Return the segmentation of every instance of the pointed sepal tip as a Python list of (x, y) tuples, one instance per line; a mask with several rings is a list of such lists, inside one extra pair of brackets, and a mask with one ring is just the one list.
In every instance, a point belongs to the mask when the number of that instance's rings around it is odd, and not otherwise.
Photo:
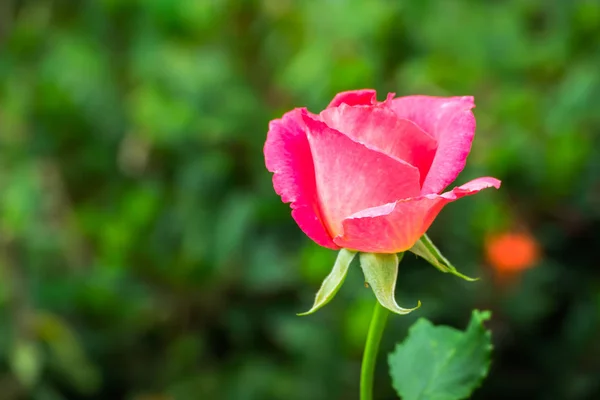
[(356, 254), (357, 253), (346, 249), (341, 249), (339, 252), (333, 267), (330, 273), (324, 280), (316, 295), (314, 303), (311, 309), (305, 312), (296, 314), (299, 316), (304, 316), (312, 314), (324, 306), (330, 301), (331, 301), (345, 280), (349, 267)]
[(409, 313), (415, 310), (421, 306), (420, 300), (415, 308), (402, 308), (396, 302), (394, 294), (397, 279), (399, 262), (400, 260), (397, 254), (362, 253), (359, 255), (361, 267), (363, 269), (365, 280), (372, 289), (377, 299), (382, 306), (397, 314), (404, 315)]
[(441, 254), (440, 250), (436, 247), (428, 236), (424, 234), (409, 251), (424, 259), (439, 270), (445, 273), (450, 273), (467, 281), (476, 281), (480, 278), (472, 278), (461, 273)]

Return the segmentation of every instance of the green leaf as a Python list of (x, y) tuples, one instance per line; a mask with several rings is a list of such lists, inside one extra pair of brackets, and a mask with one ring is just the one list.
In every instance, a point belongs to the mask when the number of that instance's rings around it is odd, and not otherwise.
[(467, 398), (479, 385), (488, 372), (492, 348), (490, 332), (484, 327), (483, 322), (491, 317), (491, 312), (474, 310), (467, 330), (463, 332), (447, 326), (434, 326), (428, 320), (421, 318), (410, 328), (408, 338), (402, 343), (398, 344), (388, 358), (393, 386), (400, 397), (404, 400), (458, 400)]
[(366, 281), (370, 286), (380, 304), (391, 311), (398, 314), (405, 315), (420, 307), (420, 300), (415, 308), (407, 309), (398, 306), (395, 300), (394, 293), (398, 272), (399, 257), (395, 254), (361, 253), (359, 257)]
[(313, 307), (307, 312), (296, 314), (302, 316), (308, 315), (313, 313), (331, 301), (341, 286), (346, 277), (349, 266), (357, 253), (346, 249), (341, 249), (331, 272), (325, 279), (316, 295), (315, 301)]
[(475, 281), (479, 278), (472, 278), (462, 274), (444, 257), (428, 236), (424, 234), (409, 251), (423, 258), (439, 270), (445, 273), (450, 273), (468, 281)]

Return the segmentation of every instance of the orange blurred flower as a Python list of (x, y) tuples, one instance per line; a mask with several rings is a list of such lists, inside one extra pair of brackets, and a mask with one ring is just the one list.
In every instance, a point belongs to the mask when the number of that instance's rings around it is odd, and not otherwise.
[(503, 233), (490, 236), (485, 243), (486, 258), (493, 268), (499, 277), (505, 277), (517, 275), (524, 270), (528, 269), (536, 265), (540, 257), (540, 247), (537, 241), (531, 234), (522, 232), (520, 233)]

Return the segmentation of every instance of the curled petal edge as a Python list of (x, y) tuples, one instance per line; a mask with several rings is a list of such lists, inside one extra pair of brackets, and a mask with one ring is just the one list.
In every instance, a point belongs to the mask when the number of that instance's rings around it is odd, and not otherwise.
[(361, 105), (373, 105), (377, 103), (376, 95), (376, 91), (372, 89), (361, 89), (357, 90), (352, 90), (339, 93), (334, 97), (330, 103), (327, 108), (337, 107), (342, 104), (346, 104), (350, 106)]
[(363, 252), (376, 253), (399, 253), (410, 249), (428, 229), (438, 214), (446, 204), (465, 196), (474, 194), (485, 188), (500, 188), (501, 181), (490, 177), (483, 177), (474, 180), (441, 195), (431, 194), (402, 200), (363, 210), (351, 215), (343, 221), (343, 234), (336, 236), (333, 241), (339, 246)]

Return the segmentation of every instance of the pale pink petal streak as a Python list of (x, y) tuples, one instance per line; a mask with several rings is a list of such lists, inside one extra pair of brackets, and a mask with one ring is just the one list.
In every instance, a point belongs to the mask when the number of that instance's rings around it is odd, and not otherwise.
[(343, 219), (361, 210), (418, 195), (420, 190), (418, 169), (403, 161), (395, 159), (384, 153), (368, 148), (325, 124), (305, 114), (304, 119), (307, 126), (307, 133), (314, 164), (317, 189), (322, 214), (332, 236), (341, 234)]
[(360, 90), (355, 90), (338, 93), (333, 99), (328, 106), (328, 108), (340, 106), (342, 104), (346, 104), (351, 106), (358, 105), (371, 105), (376, 104), (376, 91), (371, 89), (362, 89)]
[[(345, 134), (354, 140), (363, 144), (368, 147), (385, 153), (391, 156), (405, 161), (419, 169), (420, 175), (420, 184), (424, 181), (433, 160), (437, 146), (437, 141), (411, 121), (398, 118), (396, 114), (384, 105), (368, 106), (350, 106), (343, 104), (338, 107), (325, 109), (320, 115), (321, 119), (329, 126)], [(403, 177), (389, 177), (393, 180)]]
[(305, 130), (305, 125), (301, 116), (306, 110), (296, 109), (287, 113), (280, 119), (271, 121), (264, 149), (265, 160), (267, 169), (273, 173), (273, 183), (276, 193), (280, 195), (283, 202), (291, 203), (292, 215), (302, 231), (319, 245), (333, 249), (338, 249), (321, 220), (316, 187), (313, 161)]
[(493, 187), (498, 189), (501, 184), (499, 180), (489, 177), (483, 177), (474, 180), (441, 195), (434, 194), (426, 195), (411, 199), (403, 200), (373, 208), (360, 211), (343, 221), (343, 235), (334, 238), (334, 242), (341, 247), (365, 252), (388, 253), (395, 253), (405, 251), (411, 247), (425, 233), (441, 210), (445, 205), (462, 197), (474, 194), (483, 189)]
[(438, 140), (438, 149), (428, 174), (424, 181), (421, 193), (426, 194), (439, 193), (448, 185), (454, 181), (465, 165), (467, 157), (470, 151), (476, 125), (475, 118), (471, 110), (475, 106), (473, 97), (469, 96), (448, 98), (424, 96), (408, 96), (394, 99), (390, 102), (390, 106), (400, 118), (405, 118), (414, 122), (425, 131)]

